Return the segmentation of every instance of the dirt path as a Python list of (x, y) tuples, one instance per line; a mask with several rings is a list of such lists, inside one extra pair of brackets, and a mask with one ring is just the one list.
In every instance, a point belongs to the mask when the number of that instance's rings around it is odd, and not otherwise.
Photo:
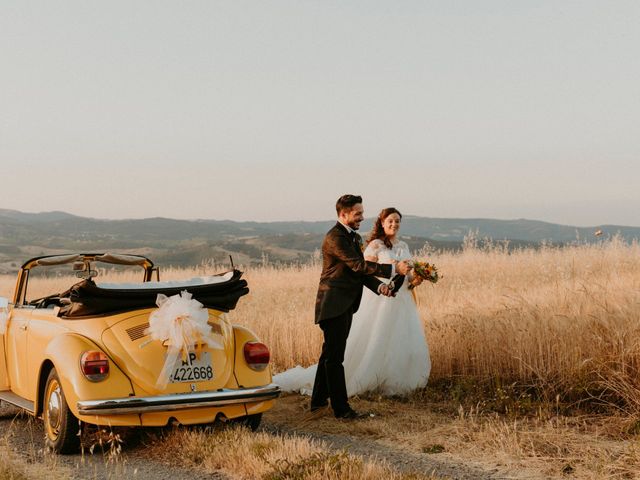
[[(175, 480), (228, 479), (222, 472), (210, 474), (197, 470), (168, 465), (145, 455), (146, 449), (144, 441), (127, 442), (115, 462), (99, 447), (95, 448), (93, 454), (87, 453), (75, 455), (45, 457), (43, 449), (43, 433), (41, 421), (26, 415), (20, 415), (17, 409), (3, 404), (0, 408), (0, 431), (7, 436), (7, 443), (25, 464), (43, 464), (45, 468), (60, 473), (52, 478), (97, 479), (135, 478), (161, 480), (166, 479)], [(326, 433), (314, 428), (313, 421), (293, 426), (281, 423), (275, 411), (273, 416), (266, 415), (261, 428), (265, 432), (290, 436), (300, 436), (323, 442), (335, 451), (345, 450), (349, 453), (371, 459), (383, 460), (400, 472), (425, 474), (439, 478), (492, 480), (502, 478), (495, 470), (487, 470), (478, 465), (465, 464), (445, 453), (437, 454), (421, 454), (394, 447), (371, 438), (343, 433)]]
[[(373, 413), (373, 417), (350, 422), (335, 419), (330, 408), (312, 415), (307, 414), (308, 398), (300, 395), (283, 395), (278, 401), (277, 407), (266, 413), (263, 419), (263, 427), (273, 432), (301, 435), (324, 442), (337, 450), (346, 450), (350, 453), (367, 458), (375, 458), (386, 461), (396, 472), (417, 473), (445, 478), (491, 480), (517, 477), (499, 469), (498, 462), (484, 461), (456, 455), (455, 451), (449, 450), (441, 435), (434, 434), (439, 426), (450, 423), (450, 415), (437, 412), (423, 404), (415, 405), (384, 399), (364, 399), (355, 397), (350, 401), (356, 410)], [(536, 478), (535, 474), (529, 476), (516, 478)]]
[(331, 434), (298, 428), (294, 429), (288, 427), (271, 425), (267, 423), (262, 427), (268, 432), (304, 436), (324, 442), (337, 451), (345, 450), (352, 454), (373, 459), (383, 460), (389, 463), (395, 470), (407, 473), (417, 473), (439, 477), (466, 480), (490, 480), (506, 478), (497, 475), (497, 470), (487, 471), (479, 466), (475, 467), (458, 462), (444, 454), (436, 458), (432, 455), (426, 454), (421, 455), (397, 448), (394, 448), (376, 441), (355, 436)]
[(164, 480), (225, 480), (229, 477), (222, 474), (207, 474), (194, 470), (170, 466), (146, 457), (144, 445), (123, 446), (122, 451), (117, 460), (110, 460), (108, 454), (103, 452), (100, 447), (95, 448), (93, 454), (88, 453), (72, 455), (60, 455), (53, 458), (45, 458), (42, 422), (27, 415), (20, 414), (18, 410), (3, 403), (0, 407), (0, 435), (8, 435), (8, 446), (27, 464), (44, 464), (43, 469), (48, 467), (54, 470), (50, 478), (61, 478), (109, 480), (122, 478)]

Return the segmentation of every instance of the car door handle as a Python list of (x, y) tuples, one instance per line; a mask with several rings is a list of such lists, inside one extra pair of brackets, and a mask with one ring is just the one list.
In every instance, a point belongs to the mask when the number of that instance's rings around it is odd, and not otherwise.
[(21, 325), (20, 328), (21, 329), (25, 331), (27, 330), (27, 325), (25, 324), (23, 325)]

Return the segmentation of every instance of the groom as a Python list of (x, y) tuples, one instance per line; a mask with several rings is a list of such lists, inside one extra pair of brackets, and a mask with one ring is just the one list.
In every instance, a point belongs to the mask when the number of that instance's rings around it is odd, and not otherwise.
[(348, 402), (343, 364), (345, 349), (353, 315), (358, 309), (362, 294), (363, 285), (378, 294), (392, 296), (392, 290), (375, 276), (390, 278), (396, 272), (406, 276), (411, 267), (405, 261), (392, 265), (365, 261), (362, 251), (362, 240), (357, 231), (363, 219), (362, 196), (344, 195), (335, 203), (339, 222), (325, 235), (322, 247), (323, 265), (316, 301), (315, 314), (315, 322), (323, 330), (324, 342), (318, 364), (311, 401), (312, 412), (328, 405), (329, 397), (336, 418), (355, 419), (365, 416), (353, 411)]

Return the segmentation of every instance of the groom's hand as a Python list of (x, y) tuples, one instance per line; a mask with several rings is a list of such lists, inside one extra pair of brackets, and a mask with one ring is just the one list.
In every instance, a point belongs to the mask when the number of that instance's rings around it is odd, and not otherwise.
[(395, 269), (398, 274), (405, 275), (405, 276), (409, 273), (412, 268), (412, 266), (405, 260), (399, 262), (395, 265)]
[(379, 292), (380, 294), (388, 297), (393, 296), (393, 292), (391, 288), (386, 284), (381, 284), (379, 288)]

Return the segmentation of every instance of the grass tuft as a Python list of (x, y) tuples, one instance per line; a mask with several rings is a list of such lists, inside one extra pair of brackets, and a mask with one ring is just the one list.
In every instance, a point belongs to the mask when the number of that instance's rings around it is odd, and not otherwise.
[[(253, 432), (241, 426), (229, 426), (224, 428), (191, 429), (183, 428), (171, 431), (165, 437), (151, 445), (150, 452), (154, 455), (173, 462), (177, 459), (186, 467), (202, 469), (206, 472), (211, 473), (222, 470), (238, 479), (295, 480), (299, 479), (372, 480), (382, 478), (393, 480), (402, 480), (408, 477), (395, 472), (382, 462), (367, 460), (344, 451), (332, 452), (325, 443), (312, 440), (303, 436), (270, 434), (265, 432)], [(167, 451), (171, 452), (172, 458), (165, 457)], [(430, 478), (413, 476), (412, 478)]]

